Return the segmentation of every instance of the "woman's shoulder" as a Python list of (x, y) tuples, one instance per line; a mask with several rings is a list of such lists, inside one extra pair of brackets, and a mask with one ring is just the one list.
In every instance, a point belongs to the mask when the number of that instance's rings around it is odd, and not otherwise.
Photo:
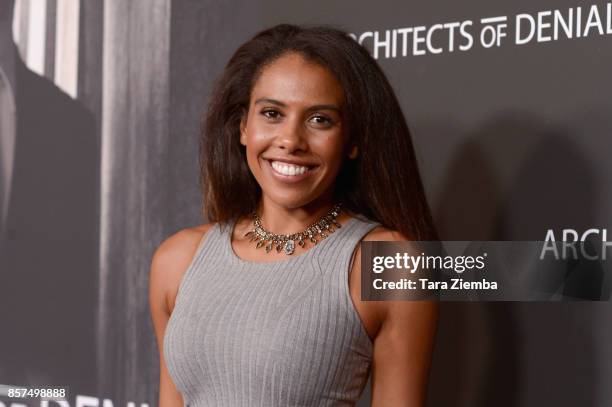
[(178, 231), (166, 238), (158, 247), (155, 252), (153, 259), (163, 263), (167, 262), (173, 265), (177, 262), (183, 262), (192, 258), (199, 243), (204, 236), (216, 223), (213, 222), (196, 226), (185, 228)]
[(387, 228), (381, 225), (378, 225), (366, 234), (363, 239), (365, 241), (403, 241), (410, 240), (407, 236), (398, 231)]
[(192, 261), (196, 253), (199, 244), (206, 234), (216, 224), (214, 222), (186, 228), (180, 230), (166, 238), (157, 248), (154, 253), (151, 261), (150, 274), (150, 286), (156, 287), (156, 291), (164, 295), (169, 311), (173, 310), (174, 304), (174, 300), (178, 291), (179, 284)]
[(366, 241), (403, 241), (410, 240), (409, 238), (400, 232), (384, 226), (381, 222), (372, 219), (358, 212), (352, 212), (348, 211), (348, 216), (355, 218), (359, 221), (368, 224), (376, 224), (376, 226), (371, 229), (363, 236), (361, 240)]

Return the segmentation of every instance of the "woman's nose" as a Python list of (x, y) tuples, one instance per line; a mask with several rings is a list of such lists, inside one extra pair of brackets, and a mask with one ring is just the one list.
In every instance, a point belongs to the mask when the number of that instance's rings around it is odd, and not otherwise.
[(275, 142), (277, 147), (287, 150), (289, 153), (297, 150), (306, 150), (306, 143), (303, 127), (297, 120), (293, 121), (288, 121), (278, 131)]

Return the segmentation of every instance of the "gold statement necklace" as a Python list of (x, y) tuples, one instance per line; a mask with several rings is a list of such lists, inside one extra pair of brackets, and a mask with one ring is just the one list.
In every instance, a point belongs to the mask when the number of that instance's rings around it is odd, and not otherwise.
[(257, 241), (256, 248), (265, 247), (267, 254), (275, 247), (279, 253), (283, 250), (286, 255), (294, 254), (296, 241), (300, 247), (304, 247), (306, 240), (310, 240), (314, 244), (318, 243), (317, 237), (323, 239), (335, 231), (334, 226), (339, 229), (342, 225), (336, 221), (341, 209), (341, 203), (337, 203), (328, 213), (324, 215), (316, 222), (312, 224), (303, 231), (289, 235), (283, 234), (276, 234), (266, 230), (262, 225), (261, 220), (255, 210), (252, 214), (254, 222), (254, 229), (248, 232), (243, 236), (250, 237), (249, 242)]

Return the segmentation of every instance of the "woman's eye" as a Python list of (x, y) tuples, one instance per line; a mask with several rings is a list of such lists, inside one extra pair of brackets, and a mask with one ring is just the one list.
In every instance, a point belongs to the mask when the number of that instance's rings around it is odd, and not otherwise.
[(277, 119), (280, 115), (280, 113), (278, 111), (274, 110), (265, 110), (261, 112), (262, 115), (269, 119)]
[(332, 120), (329, 118), (325, 116), (319, 115), (314, 115), (316, 116), (312, 116), (311, 120), (316, 124), (328, 125), (332, 123)]

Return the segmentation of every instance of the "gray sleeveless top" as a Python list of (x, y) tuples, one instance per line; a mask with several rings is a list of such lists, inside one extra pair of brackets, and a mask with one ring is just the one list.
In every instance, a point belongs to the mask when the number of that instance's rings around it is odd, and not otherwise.
[(169, 373), (187, 406), (233, 407), (238, 406), (354, 406), (368, 379), (372, 355), (372, 344), (353, 305), (348, 286), (349, 266), (353, 251), (365, 234), (379, 224), (362, 217), (353, 217), (333, 233), (305, 252), (279, 261), (253, 262), (238, 258), (231, 247), (231, 232), (235, 223), (216, 224), (204, 235), (191, 262), (180, 283), (173, 311), (166, 327), (163, 350)]

